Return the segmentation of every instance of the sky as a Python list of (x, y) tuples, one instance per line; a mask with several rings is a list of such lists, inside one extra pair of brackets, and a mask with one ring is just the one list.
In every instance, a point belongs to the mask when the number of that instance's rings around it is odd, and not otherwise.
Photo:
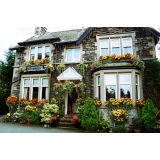
[[(9, 48), (14, 46), (19, 42), (23, 41), (29, 38), (34, 35), (35, 27), (2, 27), (0, 30), (0, 36), (1, 34), (0, 43), (0, 60), (4, 61), (3, 60), (5, 59), (5, 55), (4, 57), (5, 52), (7, 52)], [(66, 27), (60, 26), (62, 27), (47, 27), (47, 31), (49, 32), (60, 31), (70, 29), (76, 29), (71, 27)], [(81, 28), (83, 27), (78, 27)]]

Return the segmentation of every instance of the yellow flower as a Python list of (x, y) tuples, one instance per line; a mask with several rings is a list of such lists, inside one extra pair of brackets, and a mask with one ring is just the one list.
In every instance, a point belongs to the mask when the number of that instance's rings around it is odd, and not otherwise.
[(9, 113), (7, 113), (7, 117), (10, 117), (12, 115)]

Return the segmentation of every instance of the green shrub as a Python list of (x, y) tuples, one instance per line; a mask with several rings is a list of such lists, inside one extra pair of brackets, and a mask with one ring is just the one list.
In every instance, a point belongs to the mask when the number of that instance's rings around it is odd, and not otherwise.
[(89, 97), (84, 105), (80, 107), (79, 108), (77, 114), (78, 112), (78, 118), (81, 124), (81, 128), (89, 131), (93, 131), (97, 130), (98, 126), (98, 114), (95, 106), (94, 101), (93, 99)]
[(99, 126), (99, 130), (102, 131), (107, 132), (105, 131), (109, 132), (110, 128), (110, 122), (108, 120), (102, 119), (101, 121), (100, 119)]
[(147, 99), (146, 104), (142, 109), (141, 115), (141, 119), (142, 123), (144, 126), (146, 132), (152, 132), (155, 125), (156, 118), (156, 114), (158, 110), (154, 105), (151, 99)]

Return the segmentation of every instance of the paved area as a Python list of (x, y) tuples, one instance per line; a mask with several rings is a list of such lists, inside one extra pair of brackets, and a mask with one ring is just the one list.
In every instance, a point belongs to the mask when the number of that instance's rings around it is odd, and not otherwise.
[(0, 133), (79, 133), (82, 131), (77, 130), (57, 128), (45, 128), (42, 126), (43, 127), (39, 126), (38, 127), (36, 126), (29, 126), (16, 124), (0, 123)]

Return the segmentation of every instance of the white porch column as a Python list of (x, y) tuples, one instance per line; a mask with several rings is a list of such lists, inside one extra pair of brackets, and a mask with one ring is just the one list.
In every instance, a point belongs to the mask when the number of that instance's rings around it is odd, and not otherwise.
[(68, 107), (68, 93), (66, 93), (65, 96), (65, 115), (67, 115)]

